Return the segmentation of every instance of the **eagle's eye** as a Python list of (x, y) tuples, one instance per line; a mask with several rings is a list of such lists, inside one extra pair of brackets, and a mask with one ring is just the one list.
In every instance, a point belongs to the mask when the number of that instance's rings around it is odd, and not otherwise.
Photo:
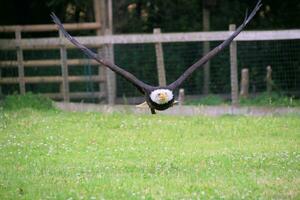
[(161, 93), (158, 93), (157, 96), (163, 98), (167, 97), (167, 93), (165, 92)]

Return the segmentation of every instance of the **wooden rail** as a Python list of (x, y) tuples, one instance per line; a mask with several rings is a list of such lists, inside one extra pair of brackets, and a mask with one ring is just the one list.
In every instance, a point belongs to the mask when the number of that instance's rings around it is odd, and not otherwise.
[[(91, 98), (100, 99), (98, 98), (103, 98), (105, 97), (105, 93), (103, 92), (71, 92), (73, 93), (69, 93), (70, 98), (73, 99)], [(63, 94), (61, 93), (44, 93), (42, 94), (50, 98), (55, 99), (63, 99)]]
[[(17, 30), (19, 30), (21, 32), (42, 32), (57, 31), (57, 26), (53, 24), (47, 24), (45, 25), (28, 25), (8, 26), (0, 26), (0, 32), (14, 32)], [(101, 24), (99, 23), (91, 22), (93, 23), (65, 23), (64, 25), (65, 29), (70, 31), (81, 30), (95, 30), (101, 28)]]
[[(63, 79), (63, 77), (61, 76), (45, 76), (43, 77), (23, 77), (24, 83), (62, 83)], [(68, 82), (90, 82), (88, 81), (96, 82), (100, 82), (105, 81), (99, 77), (99, 76), (94, 75), (90, 75), (92, 76), (68, 76), (67, 79)], [(0, 80), (0, 84), (15, 84), (20, 82), (20, 78), (18, 77), (2, 77)]]
[[(139, 34), (117, 35), (93, 36), (84, 36), (76, 37), (81, 43), (87, 46), (92, 47), (100, 47), (105, 44), (126, 44), (149, 43), (156, 43), (179, 42), (190, 42), (213, 41), (222, 41), (228, 38), (232, 31), (221, 31), (217, 32), (202, 32), (180, 33), (172, 33), (150, 34)], [(255, 41), (278, 40), (285, 40), (300, 39), (300, 29), (295, 30), (269, 31), (245, 31), (240, 34), (234, 41)], [(22, 39), (19, 45), (24, 49), (31, 49), (29, 50), (38, 49), (54, 49), (59, 48), (62, 43), (68, 48), (76, 48), (70, 42), (65, 39), (62, 41), (58, 38), (40, 38), (36, 39)], [(16, 49), (17, 44), (17, 40), (5, 39), (0, 39), (0, 50), (6, 49), (7, 50), (11, 50)]]
[[(57, 66), (61, 66), (61, 61), (59, 60), (54, 60), (48, 59), (50, 60), (29, 60), (23, 61), (24, 68), (25, 67), (42, 67)], [(67, 60), (67, 64), (69, 67), (72, 66), (93, 65), (98, 65), (100, 64), (93, 60), (83, 59), (69, 59)], [(18, 66), (18, 63), (19, 62), (11, 60), (13, 61), (0, 61), (0, 68), (5, 68), (14, 67)]]

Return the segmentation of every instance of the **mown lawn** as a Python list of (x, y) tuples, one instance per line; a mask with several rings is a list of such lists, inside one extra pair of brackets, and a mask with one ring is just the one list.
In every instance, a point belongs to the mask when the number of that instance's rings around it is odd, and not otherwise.
[(183, 199), (300, 199), (300, 116), (261, 117), (226, 116), (220, 117), (172, 117), (158, 115), (154, 116), (150, 115), (139, 116), (120, 114), (107, 115), (96, 113), (70, 113), (53, 110), (40, 111), (32, 109), (21, 109), (17, 111), (0, 110), (0, 199)]

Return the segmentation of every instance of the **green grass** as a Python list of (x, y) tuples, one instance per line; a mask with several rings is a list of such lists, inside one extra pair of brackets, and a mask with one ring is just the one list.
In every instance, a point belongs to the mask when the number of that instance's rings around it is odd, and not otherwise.
[(31, 108), (41, 110), (45, 110), (54, 109), (53, 102), (48, 98), (44, 96), (38, 94), (34, 94), (29, 92), (24, 95), (10, 95), (6, 96), (2, 104), (3, 104), (2, 107), (7, 110), (18, 110), (24, 108)]
[(97, 113), (69, 113), (51, 109), (38, 110), (30, 108), (23, 108), (18, 110), (0, 109), (0, 199), (300, 199), (300, 116), (264, 117), (250, 117), (234, 116), (212, 117), (174, 117), (158, 115), (154, 116), (150, 115), (140, 116), (121, 114), (106, 115)]

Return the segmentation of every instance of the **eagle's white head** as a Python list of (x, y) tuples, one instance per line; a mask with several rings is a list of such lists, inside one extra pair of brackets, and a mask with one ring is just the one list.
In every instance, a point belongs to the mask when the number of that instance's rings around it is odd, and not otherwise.
[(151, 100), (156, 103), (159, 104), (164, 104), (168, 102), (173, 99), (173, 92), (171, 90), (165, 89), (159, 89), (152, 91), (150, 95)]

